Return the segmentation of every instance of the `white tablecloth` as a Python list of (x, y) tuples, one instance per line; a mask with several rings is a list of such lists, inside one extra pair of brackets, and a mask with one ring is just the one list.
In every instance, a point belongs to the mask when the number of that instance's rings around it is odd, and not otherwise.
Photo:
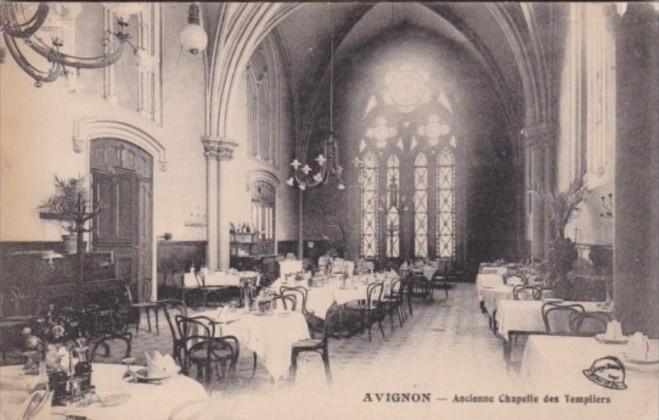
[[(596, 339), (588, 337), (542, 336), (529, 336), (522, 361), (520, 375), (537, 394), (542, 396), (548, 393), (559, 396), (562, 404), (556, 404), (556, 410), (564, 409), (568, 417), (562, 416), (560, 411), (554, 411), (552, 418), (607, 419), (658, 419), (659, 415), (657, 403), (659, 394), (659, 375), (655, 372), (639, 372), (627, 366), (625, 381), (628, 388), (624, 390), (612, 390), (594, 383), (581, 372), (590, 368), (594, 360), (608, 355), (619, 357), (624, 365), (625, 359), (622, 354), (626, 351), (627, 345), (600, 344)], [(565, 394), (582, 397), (593, 396), (610, 399), (611, 403), (565, 404)], [(659, 346), (659, 340), (651, 340), (651, 346)]]
[(329, 307), (335, 302), (340, 305), (355, 300), (367, 298), (366, 293), (368, 284), (376, 281), (380, 281), (384, 283), (383, 296), (389, 293), (392, 279), (397, 278), (392, 275), (385, 276), (382, 272), (374, 275), (356, 275), (344, 282), (340, 279), (336, 278), (331, 278), (326, 284), (312, 287), (308, 287), (306, 282), (296, 281), (287, 281), (281, 278), (272, 284), (270, 287), (278, 293), (281, 286), (304, 286), (308, 291), (307, 306), (307, 311), (312, 312), (320, 318), (324, 318)]
[[(507, 340), (509, 331), (540, 332), (545, 332), (545, 327), (541, 310), (544, 301), (526, 300), (502, 300), (498, 302), (496, 318), (499, 334)], [(613, 308), (603, 309), (599, 307), (600, 302), (572, 302), (565, 301), (564, 304), (579, 304), (583, 306), (586, 312), (601, 311), (611, 311)], [(566, 318), (565, 323), (569, 322)]]
[(280, 277), (285, 277), (286, 274), (299, 273), (303, 271), (303, 264), (302, 260), (284, 260), (279, 262)]
[[(292, 344), (299, 340), (310, 338), (308, 327), (304, 316), (298, 312), (288, 312), (283, 315), (274, 314), (258, 315), (252, 313), (240, 312), (226, 314), (227, 319), (232, 318), (239, 320), (226, 324), (220, 324), (216, 326), (216, 333), (223, 336), (230, 335), (236, 336), (239, 341), (241, 348), (247, 348), (256, 353), (260, 361), (274, 379), (278, 379), (283, 375), (287, 374), (290, 366)], [(217, 309), (190, 314), (192, 316), (206, 316), (216, 321)]]
[[(101, 397), (117, 394), (128, 394), (129, 398), (125, 403), (112, 407), (101, 407), (95, 404), (82, 408), (55, 406), (50, 411), (55, 414), (75, 414), (97, 420), (112, 420), (136, 418), (153, 419), (166, 419), (173, 410), (187, 402), (203, 399), (208, 399), (208, 395), (202, 385), (193, 379), (179, 374), (159, 384), (132, 383), (121, 379), (126, 369), (125, 365), (103, 364), (92, 364), (92, 383), (96, 388), (96, 393)], [(37, 382), (37, 375), (24, 375), (22, 366), (6, 366), (0, 368), (0, 412), (4, 417), (11, 420), (24, 399), (28, 397), (29, 391)], [(132, 371), (138, 367), (131, 367)]]
[[(491, 316), (498, 310), (499, 302), (505, 300), (513, 300), (514, 298), (513, 290), (516, 282), (514, 280), (512, 284), (502, 284), (491, 287), (485, 287), (481, 288), (481, 294), (486, 311)], [(519, 300), (533, 300), (530, 290), (525, 290), (519, 293)], [(543, 291), (543, 297), (551, 297), (551, 291)], [(516, 279), (515, 277), (511, 277), (509, 280)]]
[(476, 288), (477, 294), (479, 301), (483, 301), (483, 297), (481, 291), (482, 288), (492, 287), (504, 284), (503, 274), (478, 274), (476, 278)]

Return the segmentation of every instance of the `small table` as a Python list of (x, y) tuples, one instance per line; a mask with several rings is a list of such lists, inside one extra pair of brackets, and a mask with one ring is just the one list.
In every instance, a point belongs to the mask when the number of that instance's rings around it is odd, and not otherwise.
[[(534, 333), (545, 333), (545, 328), (544, 321), (542, 317), (542, 305), (546, 302), (533, 300), (500, 300), (498, 305), (495, 317), (498, 335), (502, 337), (504, 341), (504, 356), (507, 360), (510, 355), (512, 339), (516, 336), (523, 335), (528, 335)], [(600, 306), (604, 302), (592, 302), (564, 301), (563, 304), (579, 304), (583, 306), (586, 312), (593, 312), (597, 311), (610, 312), (614, 309)], [(569, 322), (566, 318), (565, 323)]]
[[(218, 336), (232, 335), (237, 337), (241, 348), (248, 348), (257, 354), (265, 368), (275, 380), (286, 374), (290, 368), (292, 344), (298, 341), (310, 338), (309, 330), (304, 316), (299, 312), (287, 312), (283, 314), (250, 312), (242, 310), (226, 314), (227, 322), (217, 321), (215, 331)], [(189, 316), (205, 316), (215, 321), (218, 313), (217, 309), (191, 313), (190, 311)]]
[[(559, 396), (560, 404), (553, 404), (552, 411), (553, 418), (569, 418), (616, 419), (624, 418), (633, 419), (659, 419), (658, 403), (659, 387), (659, 376), (656, 371), (639, 371), (627, 366), (624, 381), (627, 386), (626, 390), (613, 390), (593, 383), (581, 372), (585, 369), (589, 369), (595, 360), (609, 355), (618, 357), (625, 364), (623, 353), (627, 351), (627, 345), (599, 343), (594, 337), (577, 337), (542, 335), (534, 335), (529, 337), (522, 360), (520, 375), (538, 396), (549, 394)], [(611, 403), (575, 404), (566, 402), (565, 394), (575, 397), (595, 397), (601, 399), (609, 399)], [(650, 346), (659, 347), (659, 340), (650, 340)], [(584, 410), (580, 415), (574, 410)], [(565, 410), (565, 415), (558, 411)]]
[[(65, 415), (69, 414), (83, 416), (96, 420), (112, 420), (134, 418), (159, 418), (166, 419), (173, 410), (191, 401), (202, 400), (209, 398), (204, 388), (199, 382), (180, 374), (172, 377), (158, 384), (130, 382), (121, 378), (126, 370), (125, 365), (109, 364), (93, 364), (92, 383), (96, 388), (96, 394), (102, 397), (117, 394), (124, 394), (129, 398), (125, 402), (119, 405), (108, 407), (102, 407), (96, 404), (81, 408), (58, 406), (51, 407), (51, 413)], [(34, 375), (26, 375), (23, 371), (23, 366), (6, 366), (0, 368), (0, 412), (4, 418), (12, 418), (22, 402), (29, 395), (29, 391), (37, 383), (38, 377)]]

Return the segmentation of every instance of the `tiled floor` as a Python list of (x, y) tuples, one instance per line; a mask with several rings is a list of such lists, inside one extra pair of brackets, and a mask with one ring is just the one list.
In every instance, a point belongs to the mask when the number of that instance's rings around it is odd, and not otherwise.
[[(404, 392), (431, 393), (433, 401), (440, 401), (431, 405), (436, 410), (443, 398), (452, 399), (455, 394), (471, 394), (499, 392), (510, 387), (516, 388), (517, 374), (507, 368), (503, 359), (501, 342), (488, 328), (487, 318), (480, 311), (472, 284), (456, 284), (447, 300), (440, 294), (431, 302), (414, 302), (414, 317), (408, 319), (402, 328), (396, 324), (392, 333), (388, 320), (385, 324), (385, 339), (375, 328), (372, 342), (368, 342), (366, 335), (345, 340), (330, 341), (331, 366), (334, 381), (331, 389), (327, 386), (320, 357), (312, 354), (301, 359), (295, 384), (285, 381), (275, 383), (263, 368), (259, 367), (255, 378), (251, 378), (252, 355), (249, 351), (241, 351), (236, 384), (214, 383), (210, 390), (214, 401), (224, 407), (231, 406), (232, 418), (240, 418), (240, 412), (250, 419), (256, 403), (261, 409), (271, 403), (274, 410), (289, 410), (294, 414), (302, 408), (298, 405), (286, 406), (282, 400), (304, 402), (308, 406), (330, 404), (335, 414), (345, 409), (348, 416), (354, 414), (350, 407), (357, 409), (363, 418), (379, 417), (364, 400), (368, 398), (366, 393), (388, 393)], [(142, 363), (145, 351), (157, 349), (171, 353), (171, 343), (167, 324), (161, 316), (160, 335), (141, 330), (134, 341), (133, 354)], [(313, 418), (337, 418), (319, 407)], [(429, 418), (439, 418), (432, 414)], [(417, 410), (431, 409), (422, 407)]]

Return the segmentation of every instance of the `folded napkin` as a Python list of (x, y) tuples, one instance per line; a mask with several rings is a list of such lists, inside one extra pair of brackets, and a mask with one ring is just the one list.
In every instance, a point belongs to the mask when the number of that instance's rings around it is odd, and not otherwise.
[(657, 352), (658, 348), (652, 348), (651, 350), (650, 342), (647, 336), (640, 332), (635, 332), (631, 337), (629, 341), (628, 345), (630, 356), (638, 360), (656, 360), (659, 358)]
[(609, 339), (613, 339), (615, 340), (620, 339), (624, 337), (622, 333), (621, 326), (620, 322), (616, 320), (612, 320), (607, 323), (607, 327), (606, 329), (605, 336)]
[(153, 352), (153, 356), (150, 356), (147, 351), (145, 354), (147, 365), (147, 373), (148, 377), (157, 377), (170, 374), (173, 374), (177, 372), (177, 366), (175, 362), (172, 357), (168, 353), (163, 356), (158, 350)]

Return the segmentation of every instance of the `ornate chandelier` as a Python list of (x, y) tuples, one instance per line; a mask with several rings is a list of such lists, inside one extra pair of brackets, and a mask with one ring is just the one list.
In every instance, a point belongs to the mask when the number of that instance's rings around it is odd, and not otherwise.
[[(35, 80), (35, 86), (39, 87), (45, 82), (53, 82), (61, 76), (68, 77), (73, 68), (78, 75), (80, 69), (98, 69), (110, 66), (119, 60), (127, 43), (137, 58), (140, 67), (144, 68), (154, 64), (154, 57), (149, 56), (144, 49), (139, 48), (131, 42), (131, 36), (128, 31), (130, 17), (140, 13), (143, 7), (141, 3), (108, 2), (101, 5), (116, 18), (117, 31), (108, 30), (103, 40), (104, 53), (98, 56), (84, 57), (61, 52), (64, 45), (64, 37), (60, 34), (65, 30), (74, 27), (76, 18), (83, 6), (79, 3), (36, 3), (4, 2), (0, 5), (0, 29), (7, 49), (20, 68)], [(181, 35), (181, 45), (194, 54), (204, 49), (207, 43), (207, 36), (200, 24), (198, 3), (190, 6), (188, 24)], [(49, 69), (39, 69), (31, 60), (39, 57), (48, 63)], [(0, 63), (5, 54), (0, 45)], [(50, 42), (44, 39), (50, 34)]]
[(297, 186), (302, 192), (306, 189), (328, 184), (332, 178), (336, 178), (336, 186), (338, 190), (345, 190), (345, 183), (342, 178), (343, 169), (339, 162), (339, 158), (338, 141), (333, 132), (333, 100), (334, 66), (334, 29), (332, 9), (332, 4), (329, 2), (330, 30), (330, 38), (331, 42), (330, 49), (329, 105), (329, 131), (326, 138), (323, 140), (322, 151), (314, 160), (317, 164), (313, 165), (317, 168), (315, 172), (309, 164), (300, 162), (296, 157), (290, 164), (293, 169), (293, 175), (286, 181), (289, 186), (293, 187)]

